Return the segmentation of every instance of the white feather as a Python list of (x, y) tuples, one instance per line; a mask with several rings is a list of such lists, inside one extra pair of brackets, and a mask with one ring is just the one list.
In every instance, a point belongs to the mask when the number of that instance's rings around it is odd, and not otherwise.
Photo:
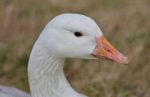
[[(30, 86), (32, 97), (84, 97), (83, 95), (78, 93), (73, 89), (72, 88), (66, 79), (65, 75), (64, 74), (63, 69), (65, 58), (93, 58), (91, 55), (92, 51), (95, 49), (96, 45), (95, 37), (101, 36), (103, 35), (100, 29), (96, 23), (95, 24), (94, 20), (86, 16), (78, 14), (61, 14), (63, 15), (56, 16), (53, 20), (49, 22), (37, 40), (35, 44), (31, 53), (29, 62), (28, 67), (28, 73)], [(84, 35), (81, 37), (76, 37), (73, 32), (80, 32)], [(1, 93), (0, 93), (1, 96), (3, 94)], [(8, 96), (4, 96), (2, 97), (6, 97)]]

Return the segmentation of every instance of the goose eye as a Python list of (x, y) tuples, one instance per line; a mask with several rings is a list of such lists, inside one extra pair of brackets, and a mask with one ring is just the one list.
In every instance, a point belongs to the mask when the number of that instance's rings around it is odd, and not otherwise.
[(80, 37), (84, 35), (80, 32), (74, 32), (74, 34), (76, 37)]

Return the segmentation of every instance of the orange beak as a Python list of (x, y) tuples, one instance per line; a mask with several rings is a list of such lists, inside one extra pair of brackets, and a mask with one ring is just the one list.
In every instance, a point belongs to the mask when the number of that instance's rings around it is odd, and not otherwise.
[(110, 60), (114, 61), (120, 64), (128, 64), (128, 59), (121, 53), (110, 44), (104, 36), (100, 36), (102, 37), (97, 37), (96, 40), (96, 44), (97, 42), (95, 50), (93, 51), (92, 55), (98, 58), (103, 57)]

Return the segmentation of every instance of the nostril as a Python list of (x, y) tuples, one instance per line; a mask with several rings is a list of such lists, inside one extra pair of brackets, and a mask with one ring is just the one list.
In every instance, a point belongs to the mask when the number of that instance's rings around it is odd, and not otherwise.
[(112, 53), (112, 51), (108, 49), (106, 49), (107, 52)]

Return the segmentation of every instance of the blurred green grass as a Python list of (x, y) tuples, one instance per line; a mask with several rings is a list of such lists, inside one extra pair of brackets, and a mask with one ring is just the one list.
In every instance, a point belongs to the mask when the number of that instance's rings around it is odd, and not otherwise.
[(29, 92), (27, 74), (27, 67), (28, 59), (32, 46), (39, 34), (47, 23), (55, 16), (61, 13), (68, 12), (76, 12), (84, 14), (89, 16), (93, 18), (98, 24), (101, 28), (104, 33), (112, 43), (114, 45), (128, 56), (130, 62), (129, 66), (120, 66), (115, 63), (107, 61), (102, 59), (98, 61), (94, 60), (89, 60), (69, 59), (66, 61), (65, 72), (68, 79), (71, 83), (73, 87), (80, 92), (84, 93), (91, 97), (150, 97), (150, 50), (150, 10), (150, 1), (148, 0), (91, 0), (75, 0), (44, 0), (46, 1), (40, 0), (0, 0), (0, 65), (0, 84), (8, 85), (17, 87)]

